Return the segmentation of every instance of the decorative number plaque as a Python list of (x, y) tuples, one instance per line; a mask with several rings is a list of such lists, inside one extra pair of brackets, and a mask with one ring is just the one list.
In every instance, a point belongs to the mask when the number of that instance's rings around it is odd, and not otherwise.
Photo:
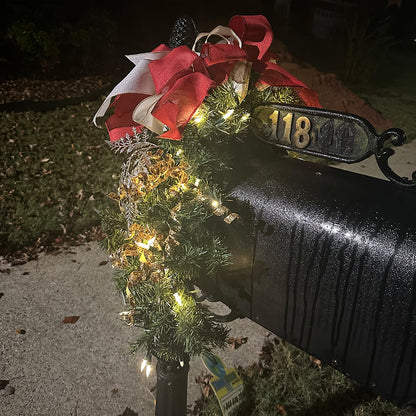
[(384, 175), (393, 182), (404, 187), (416, 188), (416, 170), (412, 175), (412, 179), (403, 178), (393, 172), (388, 164), (388, 160), (395, 152), (389, 147), (383, 147), (386, 141), (391, 140), (392, 145), (400, 147), (406, 140), (405, 134), (402, 130), (395, 128), (384, 131), (381, 135), (377, 135), (374, 128), (367, 120), (354, 115), (314, 108), (275, 104), (266, 104), (256, 108), (253, 116), (255, 124), (255, 133), (261, 140), (287, 150), (315, 156), (327, 158), (340, 162), (355, 163), (375, 154), (379, 166)]

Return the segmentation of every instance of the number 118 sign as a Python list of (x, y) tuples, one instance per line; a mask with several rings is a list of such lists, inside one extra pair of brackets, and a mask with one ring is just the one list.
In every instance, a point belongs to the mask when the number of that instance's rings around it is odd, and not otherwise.
[(267, 142), (289, 150), (316, 156), (326, 157), (339, 161), (350, 163), (359, 161), (374, 153), (376, 141), (375, 140), (376, 134), (372, 126), (365, 120), (352, 115), (313, 108), (271, 104), (257, 107), (254, 116), (256, 132), (260, 139)]
[(352, 163), (358, 162), (374, 154), (379, 167), (385, 176), (394, 183), (402, 187), (416, 189), (416, 171), (412, 173), (411, 178), (403, 177), (395, 173), (388, 164), (388, 159), (395, 153), (391, 146), (399, 146), (406, 142), (406, 135), (401, 129), (391, 128), (377, 135), (373, 126), (366, 120), (355, 115), (315, 108), (294, 106), (271, 103), (262, 105), (256, 108), (253, 115), (253, 126), (254, 134), (261, 140), (287, 150), (319, 157), (331, 159), (339, 162)]

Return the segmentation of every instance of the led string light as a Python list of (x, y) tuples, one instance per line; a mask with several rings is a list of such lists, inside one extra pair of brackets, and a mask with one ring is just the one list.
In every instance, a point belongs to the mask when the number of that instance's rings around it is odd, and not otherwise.
[(222, 119), (226, 120), (233, 114), (235, 110), (233, 109), (229, 109), (222, 117)]
[(176, 301), (179, 306), (183, 306), (182, 298), (181, 297), (177, 291), (174, 295), (174, 297)]
[(141, 372), (145, 371), (146, 377), (149, 377), (150, 373), (151, 375), (152, 367), (150, 363), (150, 359), (146, 358), (145, 357), (142, 361), (141, 366), (140, 368)]

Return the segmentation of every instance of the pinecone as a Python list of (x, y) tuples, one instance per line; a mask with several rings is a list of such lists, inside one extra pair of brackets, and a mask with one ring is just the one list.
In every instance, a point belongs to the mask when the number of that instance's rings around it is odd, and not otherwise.
[(171, 33), (168, 45), (170, 48), (174, 48), (185, 45), (192, 49), (196, 37), (198, 33), (193, 19), (187, 16), (182, 17), (178, 18), (173, 27)]

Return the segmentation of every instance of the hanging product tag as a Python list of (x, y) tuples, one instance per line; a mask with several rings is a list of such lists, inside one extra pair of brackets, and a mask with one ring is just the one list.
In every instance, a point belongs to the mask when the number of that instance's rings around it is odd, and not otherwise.
[(219, 402), (222, 412), (224, 416), (235, 416), (243, 397), (243, 384), (241, 379), (234, 368), (226, 368), (221, 360), (218, 356), (211, 354), (204, 354), (201, 358), (207, 368), (214, 377), (210, 380), (210, 384)]

